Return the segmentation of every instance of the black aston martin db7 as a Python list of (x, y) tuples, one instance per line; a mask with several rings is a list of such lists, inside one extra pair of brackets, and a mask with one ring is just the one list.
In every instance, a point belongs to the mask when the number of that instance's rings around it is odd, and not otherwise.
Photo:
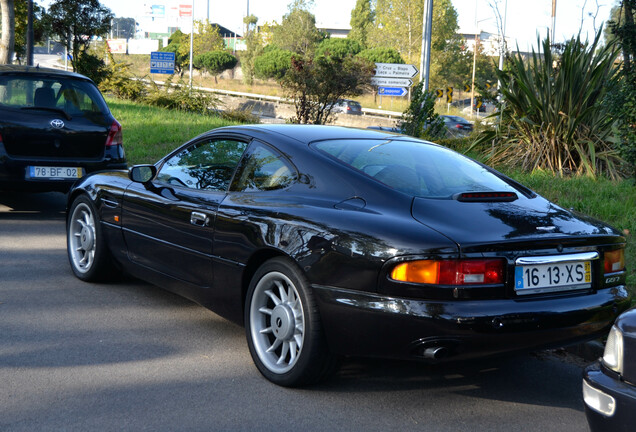
[(259, 125), (215, 129), (192, 139), (155, 164), (134, 166), (128, 171), (99, 172), (82, 178), (68, 194), (67, 239), (71, 268), (78, 278), (93, 282), (123, 271), (186, 297), (245, 327), (249, 349), (259, 371), (274, 383), (286, 386), (309, 384), (328, 376), (340, 356), (365, 356), (436, 361), (462, 359), (580, 342), (607, 333), (617, 315), (628, 307), (631, 297), (625, 287), (624, 237), (612, 227), (553, 204), (522, 185), (492, 169), (441, 146), (406, 136), (378, 131), (306, 125)]

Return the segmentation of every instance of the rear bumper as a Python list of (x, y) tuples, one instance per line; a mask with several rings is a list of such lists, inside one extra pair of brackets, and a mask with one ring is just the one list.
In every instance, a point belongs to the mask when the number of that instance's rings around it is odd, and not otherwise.
[(436, 360), (458, 360), (502, 354), (509, 352), (564, 346), (592, 339), (606, 333), (618, 315), (630, 305), (630, 295), (623, 286), (601, 290), (593, 294), (516, 300), (441, 301), (427, 301), (383, 296), (367, 293), (321, 286), (313, 286), (330, 348), (337, 354), (407, 359)]
[(627, 431), (633, 431), (636, 424), (636, 410), (633, 409), (636, 405), (636, 387), (614, 378), (604, 373), (600, 365), (596, 363), (586, 369), (583, 376), (584, 381), (595, 391), (599, 391), (612, 398), (613, 397), (615, 409), (613, 415), (609, 416), (604, 415), (592, 409), (586, 403), (585, 410), (589, 426), (592, 432), (597, 431), (612, 431), (616, 432)]

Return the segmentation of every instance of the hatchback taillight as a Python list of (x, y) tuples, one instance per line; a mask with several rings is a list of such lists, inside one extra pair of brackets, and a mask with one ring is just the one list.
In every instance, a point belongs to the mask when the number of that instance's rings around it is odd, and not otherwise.
[(110, 128), (106, 142), (107, 147), (111, 146), (122, 145), (123, 141), (122, 128), (120, 124), (117, 120), (114, 120)]
[(624, 249), (620, 249), (604, 253), (604, 274), (619, 272), (625, 270), (625, 260)]
[(390, 278), (397, 281), (416, 283), (450, 285), (500, 284), (504, 282), (505, 261), (501, 259), (467, 259), (465, 260), (420, 260), (400, 263), (395, 266), (391, 272)]

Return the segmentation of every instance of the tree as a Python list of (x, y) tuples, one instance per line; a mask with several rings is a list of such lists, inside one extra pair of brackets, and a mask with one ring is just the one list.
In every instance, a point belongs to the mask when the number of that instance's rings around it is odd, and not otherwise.
[[(433, 5), (433, 22), (431, 43), (430, 86), (443, 86), (462, 83), (471, 76), (468, 72), (472, 67), (472, 57), (468, 58), (466, 52), (462, 50), (463, 41), (457, 33), (458, 27), (458, 15), (452, 4), (451, 0), (434, 0)], [(394, 47), (398, 49), (403, 59), (408, 63), (419, 64), (422, 40), (423, 0), (377, 0), (375, 25), (369, 36), (370, 46), (386, 48)]]
[(13, 59), (15, 40), (15, 17), (14, 0), (0, 0), (0, 10), (2, 14), (2, 35), (0, 41), (0, 64), (11, 64)]
[[(199, 21), (194, 21), (193, 50), (193, 58), (206, 52), (215, 51), (219, 51), (224, 49), (224, 43), (219, 31), (219, 27), (211, 24), (206, 20), (205, 22)], [(181, 70), (187, 69), (189, 65), (190, 47), (190, 35), (184, 33), (177, 45), (176, 57), (180, 62)]]
[(315, 21), (315, 16), (308, 10), (312, 2), (304, 0), (294, 0), (289, 6), (289, 11), (283, 18), (281, 24), (273, 28), (273, 38), (272, 43), (282, 49), (303, 55), (308, 55), (312, 53), (318, 43), (326, 37), (316, 28)]
[(400, 125), (401, 132), (408, 135), (419, 138), (432, 139), (443, 137), (445, 134), (445, 128), (443, 122), (435, 111), (435, 103), (436, 97), (432, 91), (427, 92), (423, 91), (423, 81), (412, 88), (412, 97), (408, 108), (403, 114), (402, 121)]
[(215, 83), (218, 83), (217, 76), (226, 70), (234, 68), (238, 62), (237, 58), (225, 51), (212, 51), (210, 52), (206, 52), (195, 57), (194, 56), (193, 65), (197, 68), (203, 70), (215, 76)]
[(368, 47), (367, 46), (368, 35), (372, 28), (375, 14), (372, 10), (371, 4), (371, 0), (357, 0), (354, 8), (351, 13), (351, 17), (350, 22), (351, 30), (347, 37), (359, 43), (364, 48)]
[(631, 169), (631, 173), (636, 177), (636, 67), (634, 63), (636, 59), (636, 0), (622, 0), (619, 11), (613, 10), (612, 15), (613, 20), (608, 24), (612, 35), (618, 44), (623, 54), (623, 62), (620, 83), (613, 89), (610, 101), (610, 106), (616, 120), (617, 139), (617, 148)]
[(339, 39), (326, 39), (321, 42), (316, 49), (315, 56), (326, 55), (336, 58), (343, 58), (349, 55), (356, 55), (363, 49), (359, 42), (349, 39), (337, 38)]
[(128, 18), (118, 17), (113, 19), (112, 24), (111, 33), (113, 37), (118, 38), (129, 39), (135, 37), (136, 29), (136, 22), (134, 18)]
[[(377, 47), (396, 47), (407, 63), (419, 64), (419, 60), (422, 38), (423, 0), (377, 0), (375, 12), (375, 27), (370, 37), (371, 45)], [(433, 2), (435, 7), (437, 2)]]
[(81, 53), (87, 50), (93, 37), (108, 35), (113, 15), (109, 9), (101, 5), (98, 0), (57, 0), (48, 8), (47, 20), (53, 34), (57, 35), (72, 54), (71, 62), (75, 71), (81, 58)]
[(405, 62), (398, 51), (393, 48), (379, 47), (362, 50), (358, 55), (358, 56), (366, 59), (374, 63), (393, 63), (404, 64)]
[(281, 81), (282, 86), (294, 100), (297, 115), (291, 121), (298, 123), (327, 124), (331, 119), (332, 109), (339, 100), (347, 96), (351, 97), (360, 95), (363, 91), (367, 89), (370, 78), (373, 74), (373, 65), (366, 60), (349, 54), (343, 58), (322, 55), (311, 58), (306, 56), (292, 55), (291, 66)]
[[(14, 46), (16, 61), (21, 64), (23, 62), (26, 51), (26, 40), (28, 12), (28, 5), (26, 1), (18, 1), (15, 5), (15, 44)], [(43, 19), (45, 10), (34, 2), (33, 7), (33, 23), (34, 43), (42, 41), (47, 30)]]
[(291, 65), (292, 52), (290, 51), (280, 49), (277, 47), (272, 45), (268, 45), (260, 56), (256, 57), (254, 63), (254, 73), (256, 77), (263, 79), (272, 79), (281, 80), (289, 69)]
[(246, 44), (246, 49), (240, 56), (243, 75), (243, 81), (248, 85), (252, 85), (254, 74), (254, 64), (255, 60), (263, 51), (263, 42), (257, 30), (256, 25), (259, 19), (255, 16), (251, 15), (244, 18), (244, 21), (246, 28), (244, 39)]

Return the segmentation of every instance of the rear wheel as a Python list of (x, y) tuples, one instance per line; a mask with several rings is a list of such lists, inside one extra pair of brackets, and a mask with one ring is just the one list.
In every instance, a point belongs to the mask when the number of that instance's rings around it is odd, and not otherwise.
[(67, 220), (67, 251), (72, 270), (78, 278), (87, 281), (94, 281), (103, 280), (113, 269), (112, 260), (105, 245), (101, 228), (94, 205), (86, 195), (80, 195), (74, 200), (69, 212), (69, 216)]
[(245, 317), (247, 341), (253, 359), (260, 372), (273, 383), (284, 386), (297, 386), (310, 384), (322, 380), (336, 368), (333, 356), (329, 354), (325, 341), (315, 301), (304, 276), (294, 263), (285, 258), (275, 258), (268, 261), (260, 267), (251, 281), (246, 300)]

